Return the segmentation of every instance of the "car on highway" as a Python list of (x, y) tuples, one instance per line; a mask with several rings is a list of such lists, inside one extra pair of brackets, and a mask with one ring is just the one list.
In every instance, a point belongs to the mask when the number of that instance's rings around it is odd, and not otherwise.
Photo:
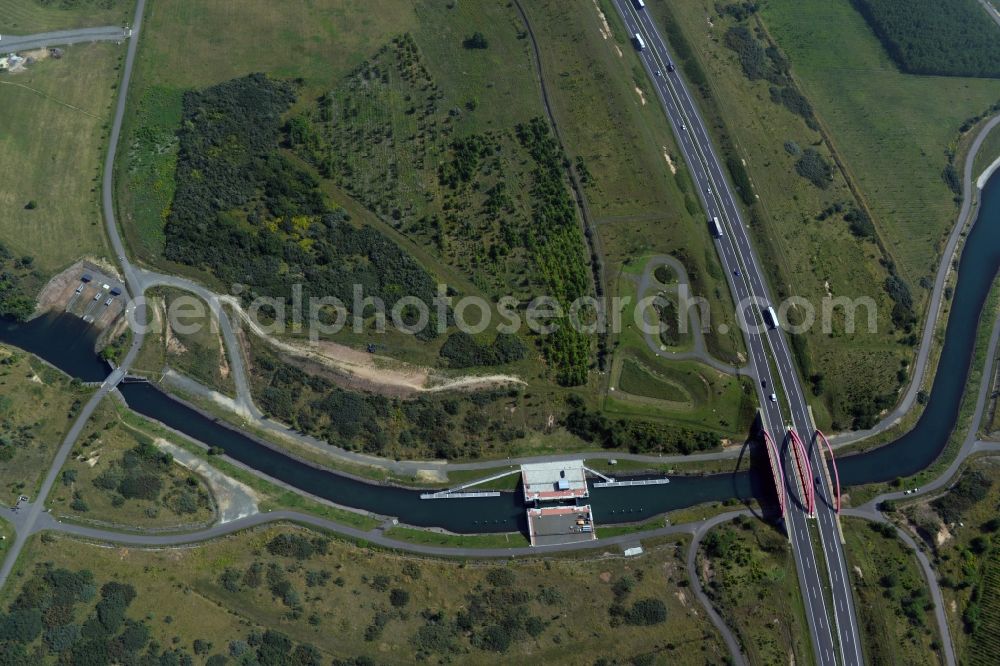
[(769, 397), (769, 398), (772, 403), (776, 403), (777, 402), (777, 398), (775, 393), (771, 393)]
[(660, 70), (658, 68), (655, 72), (655, 74), (657, 77), (661, 77), (662, 75)]
[[(706, 187), (706, 191), (708, 195), (711, 195), (712, 193), (711, 187)], [(686, 130), (686, 127), (685, 128)]]
[(740, 276), (741, 274), (741, 273), (740, 269), (736, 268), (733, 272), (735, 276)]
[(766, 379), (762, 379), (761, 382), (761, 386), (764, 388), (766, 388), (767, 384), (767, 380)]

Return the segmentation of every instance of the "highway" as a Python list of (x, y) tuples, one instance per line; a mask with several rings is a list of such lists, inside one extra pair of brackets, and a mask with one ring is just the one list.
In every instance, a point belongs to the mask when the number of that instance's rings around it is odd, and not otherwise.
[(42, 33), (24, 36), (0, 34), (0, 53), (9, 53), (53, 46), (59, 46), (102, 41), (123, 41), (129, 37), (130, 31), (120, 26), (105, 26), (100, 27)]
[[(780, 442), (785, 441), (783, 460), (790, 502), (785, 524), (793, 546), (799, 581), (806, 606), (815, 658), (821, 664), (863, 664), (856, 613), (836, 518), (825, 479), (825, 465), (813, 445), (814, 428), (784, 332), (764, 326), (759, 310), (773, 303), (741, 214), (704, 123), (679, 72), (674, 70), (667, 46), (647, 11), (636, 7), (632, 0), (613, 0), (630, 35), (640, 34), (645, 45), (638, 53), (648, 73), (683, 152), (708, 217), (719, 217), (724, 234), (714, 240), (741, 318), (746, 322), (748, 353), (759, 380), (758, 389), (764, 426)], [(826, 557), (822, 566), (814, 551), (801, 483), (813, 485), (812, 479), (799, 477), (786, 433), (786, 423), (796, 429), (808, 446), (810, 466), (824, 475), (824, 483), (817, 484), (816, 516), (820, 541)], [(769, 398), (775, 390), (775, 371), (789, 405), (789, 420), (784, 419), (781, 404)], [(828, 583), (832, 593), (832, 624), (823, 585)]]

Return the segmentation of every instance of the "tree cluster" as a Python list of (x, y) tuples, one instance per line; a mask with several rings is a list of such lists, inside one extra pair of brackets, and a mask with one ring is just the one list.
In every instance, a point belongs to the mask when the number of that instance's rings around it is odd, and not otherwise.
[(795, 164), (795, 168), (797, 173), (811, 182), (812, 184), (821, 189), (826, 189), (833, 183), (832, 168), (819, 152), (812, 148), (806, 148)]
[(440, 356), (448, 361), (449, 366), (455, 368), (462, 368), (503, 365), (521, 360), (527, 355), (527, 348), (515, 334), (498, 334), (490, 345), (480, 344), (472, 335), (460, 331), (450, 335), (439, 351)]
[(989, 476), (978, 470), (964, 472), (959, 480), (948, 492), (932, 502), (934, 508), (945, 523), (956, 523), (962, 520), (965, 513), (975, 504), (986, 498), (993, 482)]
[(502, 399), (519, 397), (518, 391), (479, 391), (463, 396), (462, 400), (446, 395), (422, 396), (407, 400), (386, 397), (378, 394), (341, 389), (328, 379), (305, 371), (280, 359), (263, 348), (254, 353), (255, 397), (265, 413), (302, 431), (336, 445), (382, 455), (403, 451), (410, 455), (417, 453), (443, 458), (478, 455), (479, 446), (498, 440), (502, 445), (524, 436), (524, 431), (490, 419), (484, 412), (484, 408)]
[(24, 321), (33, 313), (35, 306), (35, 300), (27, 294), (37, 280), (37, 276), (32, 272), (33, 258), (29, 256), (16, 257), (0, 242), (0, 318), (9, 317), (19, 321)]
[[(250, 285), (244, 293), (247, 301), (256, 296), (291, 297), (293, 285), (301, 284), (307, 317), (309, 297), (337, 297), (351, 310), (354, 300), (354, 285), (361, 285), (365, 295), (383, 299), (389, 309), (402, 295), (413, 295), (429, 303), (435, 294), (433, 280), (414, 259), (373, 228), (349, 225), (349, 217), (343, 210), (330, 210), (323, 201), (315, 178), (280, 154), (278, 148), (283, 129), (282, 116), (296, 98), (291, 85), (258, 73), (201, 90), (185, 92), (176, 177), (177, 186), (166, 227), (166, 258), (211, 270), (221, 281)], [(422, 334), (431, 337), (436, 329), (431, 321)], [(284, 317), (291, 317), (291, 308), (286, 308)]]
[(604, 448), (626, 450), (635, 453), (680, 453), (685, 454), (713, 449), (719, 445), (721, 435), (717, 433), (670, 427), (652, 422), (635, 420), (611, 419), (601, 413), (588, 410), (582, 399), (572, 395), (568, 400), (570, 410), (562, 422), (567, 430), (585, 441), (597, 443)]
[(915, 74), (984, 77), (1000, 77), (1000, 41), (996, 35), (996, 27), (976, 0), (954, 0), (944, 3), (930, 0), (852, 0), (853, 4), (864, 17), (890, 56), (904, 72)]

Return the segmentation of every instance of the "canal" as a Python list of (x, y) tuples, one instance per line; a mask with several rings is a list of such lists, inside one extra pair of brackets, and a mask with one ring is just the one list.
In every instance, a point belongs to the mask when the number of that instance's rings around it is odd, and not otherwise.
[[(368, 483), (296, 460), (228, 426), (200, 414), (147, 384), (127, 384), (119, 387), (130, 408), (206, 444), (222, 448), (231, 457), (274, 478), (332, 502), (399, 518), (401, 522), (418, 526), (434, 526), (460, 533), (526, 530), (523, 504), (519, 495), (507, 492), (496, 498), (419, 500), (419, 491)], [(962, 256), (942, 353), (926, 408), (915, 427), (897, 440), (874, 450), (841, 458), (838, 464), (843, 485), (857, 485), (910, 475), (931, 464), (942, 451), (955, 425), (970, 367), (980, 315), (1000, 262), (1000, 175), (995, 175), (984, 188), (979, 216), (968, 237)], [(674, 477), (669, 485), (590, 489), (597, 524), (628, 522), (709, 501), (746, 498), (769, 491), (770, 480), (742, 473), (692, 477)], [(85, 381), (103, 381), (109, 369), (93, 352), (94, 337), (88, 326), (73, 316), (48, 315), (24, 324), (0, 321), (0, 340), (36, 354), (73, 376)]]

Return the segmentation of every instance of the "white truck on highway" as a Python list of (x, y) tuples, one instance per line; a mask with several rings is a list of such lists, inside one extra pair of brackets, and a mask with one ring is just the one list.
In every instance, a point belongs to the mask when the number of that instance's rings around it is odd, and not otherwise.
[(640, 33), (636, 32), (634, 35), (634, 42), (637, 50), (641, 51), (645, 49), (646, 45)]
[(721, 238), (723, 235), (723, 231), (718, 217), (714, 215), (711, 219), (712, 234), (717, 238)]
[(769, 328), (774, 329), (778, 327), (778, 318), (774, 309), (773, 306), (769, 306), (763, 311), (763, 315), (766, 323)]
[(644, 0), (634, 0), (634, 2), (635, 6), (639, 9), (644, 9), (645, 7)]

